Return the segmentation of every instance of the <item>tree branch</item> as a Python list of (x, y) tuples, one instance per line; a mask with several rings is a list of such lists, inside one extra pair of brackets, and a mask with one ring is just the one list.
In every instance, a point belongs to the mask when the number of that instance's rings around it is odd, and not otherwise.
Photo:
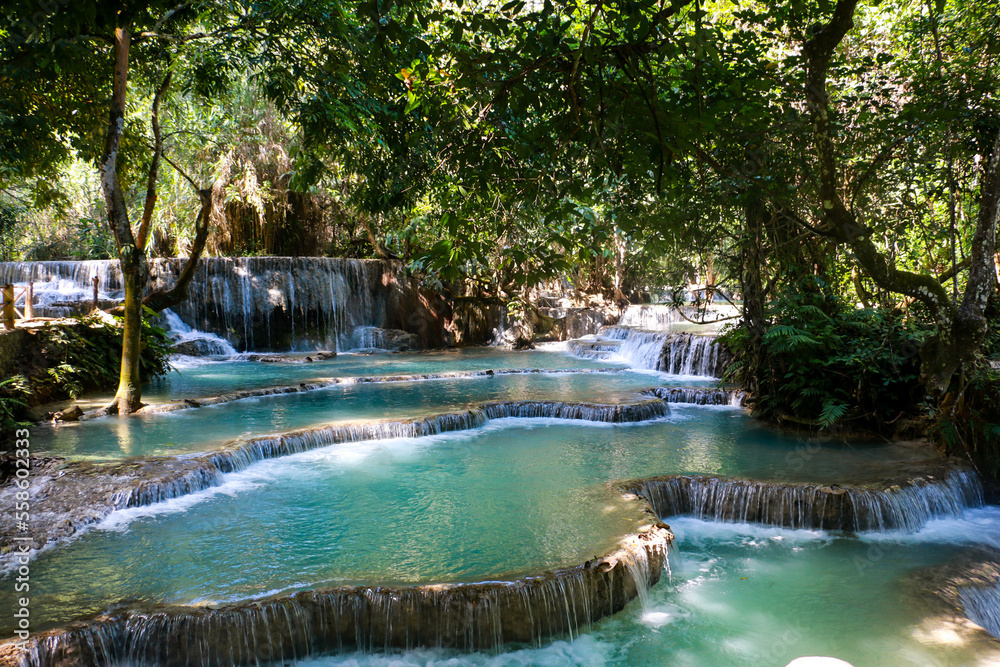
[(147, 189), (143, 214), (136, 240), (137, 247), (145, 249), (157, 198), (157, 191), (156, 186), (160, 161), (163, 150), (163, 141), (159, 121), (159, 110), (160, 102), (170, 84), (173, 71), (169, 71), (155, 92), (152, 104), (151, 123), (154, 136), (153, 158), (150, 167), (147, 179)]
[(878, 286), (884, 289), (916, 298), (926, 305), (943, 328), (949, 328), (954, 315), (954, 306), (941, 282), (929, 275), (896, 270), (869, 238), (870, 233), (845, 206), (839, 191), (838, 166), (834, 137), (835, 131), (830, 116), (829, 99), (827, 91), (827, 74), (833, 54), (854, 24), (853, 17), (858, 0), (839, 0), (829, 22), (818, 28), (804, 46), (806, 73), (805, 96), (812, 120), (823, 215), (835, 232), (839, 241), (850, 245), (859, 264)]
[(195, 190), (195, 191), (200, 193), (201, 189), (195, 181), (181, 168), (168, 157), (164, 153), (161, 158), (175, 169)]
[(130, 35), (127, 29), (119, 28), (115, 31), (114, 63), (112, 97), (110, 108), (109, 124), (105, 139), (105, 146), (99, 164), (102, 192), (104, 196), (107, 210), (109, 226), (115, 238), (119, 256), (124, 258), (135, 249), (135, 242), (128, 219), (127, 209), (117, 173), (117, 159), (125, 119)]
[(213, 190), (207, 189), (198, 190), (201, 206), (196, 222), (196, 234), (192, 246), (191, 254), (176, 282), (170, 290), (158, 290), (151, 293), (143, 299), (143, 305), (156, 312), (160, 312), (179, 303), (187, 298), (188, 287), (193, 279), (200, 257), (207, 240), (214, 203)]
[(155, 24), (152, 31), (154, 33), (158, 33), (164, 24), (177, 13), (189, 7), (190, 3), (185, 3), (178, 4), (178, 5), (164, 14)]

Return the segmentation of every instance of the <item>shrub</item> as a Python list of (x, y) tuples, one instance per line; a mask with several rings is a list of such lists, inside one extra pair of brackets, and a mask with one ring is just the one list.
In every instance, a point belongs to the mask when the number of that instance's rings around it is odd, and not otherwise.
[(11, 438), (16, 430), (28, 426), (28, 408), (25, 398), (24, 384), (26, 379), (21, 376), (17, 375), (0, 381), (0, 440), (7, 441)]
[(768, 313), (770, 325), (760, 342), (759, 369), (748, 368), (749, 333), (744, 329), (733, 329), (724, 336), (724, 343), (736, 354), (737, 360), (727, 370), (727, 378), (744, 386), (751, 386), (749, 374), (756, 373), (757, 395), (752, 398), (756, 414), (766, 419), (791, 421), (824, 428), (849, 421), (851, 427), (880, 431), (923, 403), (924, 393), (919, 381), (919, 347), (927, 332), (920, 324), (897, 313), (855, 308), (827, 290), (826, 285), (816, 278), (781, 294), (771, 305)]
[(935, 419), (933, 433), (944, 447), (946, 454), (954, 455), (968, 454), (983, 473), (995, 481), (1000, 480), (1000, 372), (984, 362), (969, 371), (968, 382), (956, 401), (942, 405)]
[[(89, 391), (114, 389), (118, 384), (121, 355), (121, 327), (94, 316), (76, 317), (72, 324), (56, 323), (35, 330), (20, 369), (20, 379), (0, 389), (0, 393), (7, 398), (30, 404), (36, 404), (66, 398), (74, 398)], [(144, 381), (164, 374), (170, 370), (168, 359), (172, 345), (165, 331), (145, 319), (143, 323), (140, 368)]]

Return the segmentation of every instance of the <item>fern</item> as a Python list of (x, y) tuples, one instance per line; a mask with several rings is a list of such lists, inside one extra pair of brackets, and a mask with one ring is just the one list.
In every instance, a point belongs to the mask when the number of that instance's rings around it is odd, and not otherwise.
[(819, 341), (800, 329), (790, 325), (775, 325), (765, 334), (764, 339), (766, 343), (770, 343), (779, 351), (792, 351), (801, 346), (806, 346), (819, 345)]
[(16, 429), (28, 426), (24, 419), (27, 414), (27, 403), (23, 400), (25, 393), (24, 386), (26, 382), (24, 376), (16, 375), (0, 381), (0, 437), (4, 437)]
[(845, 403), (838, 402), (834, 399), (828, 398), (822, 402), (822, 407), (818, 421), (822, 428), (826, 428), (832, 425), (842, 418), (847, 413), (849, 406)]

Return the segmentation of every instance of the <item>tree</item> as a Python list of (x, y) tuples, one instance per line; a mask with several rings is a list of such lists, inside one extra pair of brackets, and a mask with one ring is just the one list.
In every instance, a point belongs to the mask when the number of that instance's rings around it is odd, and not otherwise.
[[(7, 175), (16, 179), (45, 178), (73, 153), (94, 160), (99, 172), (108, 224), (115, 239), (124, 285), (122, 358), (118, 390), (107, 412), (128, 414), (142, 405), (138, 358), (143, 307), (159, 311), (183, 299), (206, 240), (212, 212), (219, 202), (221, 178), (211, 188), (200, 185), (165, 155), (159, 108), (171, 89), (174, 62), (185, 55), (197, 64), (190, 71), (190, 87), (212, 95), (232, 75), (257, 77), (270, 100), (301, 111), (302, 100), (293, 94), (307, 69), (343, 74), (355, 28), (352, 15), (339, 5), (323, 2), (267, 2), (244, 6), (202, 2), (81, 3), (40, 5), (28, 0), (7, 5), (0, 28), (4, 39), (0, 82), (8, 96), (0, 119), (11, 129), (24, 129), (1, 146)], [(157, 198), (157, 183), (163, 160), (175, 167), (196, 191), (200, 205), (195, 224), (195, 236), (187, 263), (173, 289), (145, 295), (147, 250)], [(150, 140), (135, 123), (136, 113), (130, 109), (129, 87), (153, 91), (149, 123)], [(133, 223), (125, 181), (141, 178), (146, 185), (140, 212)], [(99, 132), (99, 100), (106, 100), (104, 131)], [(351, 124), (342, 107), (340, 127)]]
[[(923, 15), (913, 16), (914, 8), (865, 6), (868, 33), (851, 46), (860, 63), (838, 59), (837, 53), (853, 26), (858, 2), (841, 1), (832, 6), (779, 3), (764, 13), (748, 8), (678, 2), (666, 7), (640, 3), (629, 13), (614, 3), (589, 3), (555, 20), (548, 6), (510, 30), (512, 46), (498, 55), (469, 59), (480, 80), (488, 82), (497, 106), (547, 89), (542, 106), (554, 119), (532, 136), (531, 146), (548, 145), (563, 158), (580, 149), (606, 175), (610, 172), (647, 195), (660, 197), (716, 189), (716, 202), (745, 218), (749, 271), (761, 266), (761, 229), (771, 227), (768, 254), (799, 237), (791, 249), (801, 263), (823, 268), (836, 259), (838, 246), (847, 246), (859, 271), (885, 293), (916, 299), (924, 306), (938, 331), (922, 349), (924, 382), (932, 394), (942, 398), (960, 365), (972, 358), (986, 330), (983, 311), (994, 286), (993, 260), (998, 193), (997, 126), (980, 135), (996, 101), (996, 40), (988, 28), (990, 8), (958, 2), (951, 11), (962, 19), (941, 19), (946, 3), (928, 5)], [(966, 119), (965, 152), (948, 158), (981, 163), (976, 219), (966, 262), (955, 262), (950, 274), (935, 276), (899, 267), (900, 259), (883, 251), (874, 240), (872, 225), (862, 220), (864, 205), (872, 216), (880, 214), (869, 198), (929, 156), (901, 154), (901, 146), (934, 144), (948, 134), (955, 145), (960, 132), (953, 120), (933, 109), (946, 89), (960, 100), (948, 110), (964, 107), (979, 115)], [(949, 58), (948, 42), (966, 38), (965, 48), (952, 47), (966, 90), (948, 90), (948, 77), (933, 78), (915, 68), (914, 43), (902, 37), (926, 22), (932, 26), (939, 64)], [(751, 327), (760, 330), (760, 294), (766, 292), (758, 275), (741, 281), (758, 313), (746, 313)], [(910, 101), (873, 96), (878, 85), (917, 89), (921, 94)], [(950, 296), (941, 283), (967, 268), (961, 299)], [(831, 68), (835, 68), (839, 91), (833, 104), (827, 86)], [(868, 55), (863, 40), (882, 40), (869, 50), (897, 49)], [(739, 218), (728, 213), (726, 227), (735, 233)], [(814, 155), (797, 149), (807, 141), (815, 147)], [(837, 129), (850, 124), (850, 138)], [(485, 74), (483, 62), (497, 65)], [(976, 53), (976, 63), (961, 53)], [(932, 210), (915, 213), (926, 219)]]
[(936, 334), (924, 344), (921, 353), (923, 362), (922, 375), (928, 390), (939, 399), (944, 397), (959, 366), (973, 358), (985, 336), (987, 325), (984, 313), (989, 298), (997, 286), (994, 259), (997, 221), (1000, 210), (1000, 131), (985, 157), (977, 221), (972, 241), (968, 280), (961, 300), (953, 301), (940, 281), (932, 276), (896, 269), (871, 240), (871, 232), (846, 205), (842, 190), (841, 170), (836, 147), (837, 134), (831, 118), (827, 80), (832, 56), (853, 24), (858, 0), (840, 0), (826, 24), (817, 27), (803, 47), (806, 72), (805, 96), (812, 119), (822, 218), (834, 232), (836, 240), (850, 247), (860, 267), (881, 288), (919, 300), (926, 306), (936, 325)]

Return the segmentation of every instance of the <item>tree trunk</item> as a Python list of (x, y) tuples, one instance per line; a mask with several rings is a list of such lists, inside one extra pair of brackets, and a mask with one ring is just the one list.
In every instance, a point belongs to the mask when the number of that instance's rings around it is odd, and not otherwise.
[(770, 210), (759, 197), (752, 197), (743, 207), (746, 232), (741, 244), (740, 252), (741, 256), (740, 287), (742, 295), (742, 309), (743, 325), (747, 332), (748, 338), (744, 361), (747, 369), (745, 374), (746, 388), (752, 398), (760, 396), (762, 378), (766, 367), (763, 356), (763, 337), (767, 327), (766, 318), (766, 303), (762, 279), (764, 234), (766, 222), (770, 219)]
[(956, 373), (963, 363), (973, 358), (987, 331), (983, 314), (993, 283), (993, 253), (1000, 195), (1000, 133), (988, 159), (981, 186), (980, 210), (970, 258), (969, 277), (961, 305), (956, 304), (941, 283), (932, 276), (897, 270), (869, 238), (871, 233), (843, 203), (835, 141), (836, 131), (830, 116), (827, 79), (831, 58), (845, 36), (852, 29), (857, 0), (839, 0), (829, 22), (816, 28), (803, 49), (806, 68), (805, 96), (813, 123), (813, 132), (822, 208), (826, 219), (838, 241), (849, 245), (860, 267), (880, 289), (914, 298), (924, 303), (936, 323), (936, 333), (926, 341), (921, 350), (921, 380), (931, 395), (940, 400), (945, 398)]
[(114, 234), (125, 290), (123, 345), (118, 389), (114, 401), (106, 408), (109, 413), (127, 414), (141, 408), (141, 386), (139, 372), (142, 319), (141, 299), (146, 277), (145, 249), (136, 244), (129, 221), (127, 208), (117, 173), (117, 159), (125, 118), (130, 35), (127, 29), (119, 28), (115, 30), (113, 88), (108, 129), (106, 134), (104, 151), (99, 164), (102, 192), (105, 199), (110, 229)]
[(194, 276), (201, 255), (207, 240), (214, 199), (212, 190), (203, 189), (199, 191), (201, 206), (196, 224), (196, 234), (188, 260), (177, 281), (169, 291), (159, 290), (150, 294), (144, 298), (141, 304), (157, 312), (173, 306), (187, 298), (187, 289)]
[(131, 413), (141, 407), (141, 387), (140, 366), (142, 318), (142, 292), (145, 282), (145, 257), (138, 253), (132, 253), (132, 257), (127, 261), (123, 258), (121, 265), (125, 290), (123, 340), (119, 386), (113, 403), (108, 412), (113, 412), (116, 407), (119, 414)]
[(870, 294), (864, 285), (860, 271), (856, 267), (852, 269), (851, 275), (853, 284), (859, 300), (865, 308), (871, 308), (871, 304), (874, 296)]

